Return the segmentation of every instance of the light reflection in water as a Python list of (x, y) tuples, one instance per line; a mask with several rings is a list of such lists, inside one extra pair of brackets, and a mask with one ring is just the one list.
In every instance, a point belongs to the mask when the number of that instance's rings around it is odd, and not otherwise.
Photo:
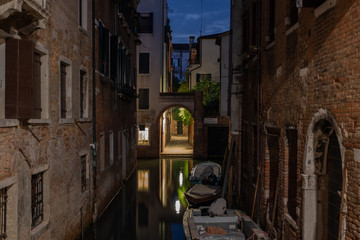
[(179, 175), (179, 184), (181, 188), (183, 184), (183, 173), (181, 168)]
[(94, 240), (99, 239), (103, 240), (120, 239), (140, 240), (144, 239), (175, 240), (184, 240), (184, 235), (182, 225), (182, 217), (187, 205), (186, 201), (183, 194), (190, 185), (188, 176), (191, 169), (194, 164), (194, 160), (190, 158), (182, 159), (166, 159), (138, 160), (137, 165), (137, 169), (101, 217), (96, 224), (94, 229), (90, 229), (86, 232), (84, 240)]
[[(149, 239), (149, 235), (153, 239), (184, 239), (182, 228), (182, 217), (187, 205), (186, 199), (185, 199), (183, 194), (190, 185), (188, 178), (190, 170), (193, 165), (193, 159), (189, 158), (182, 159), (178, 158), (171, 159), (167, 158), (163, 158), (156, 160), (138, 160), (138, 171), (145, 171), (149, 172), (149, 188), (148, 192), (145, 192), (138, 190), (137, 194), (138, 218), (146, 217), (150, 219), (147, 226), (142, 225), (137, 227), (137, 239)], [(139, 203), (145, 204), (147, 208), (143, 206), (139, 209)], [(140, 212), (148, 209), (147, 213), (143, 214)], [(156, 234), (156, 229), (158, 230)]]
[(175, 202), (175, 208), (176, 214), (180, 214), (180, 202), (181, 201), (177, 200)]

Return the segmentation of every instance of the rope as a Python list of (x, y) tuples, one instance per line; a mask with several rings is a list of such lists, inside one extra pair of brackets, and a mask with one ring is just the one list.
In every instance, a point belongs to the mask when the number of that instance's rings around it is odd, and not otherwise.
[(255, 233), (254, 233), (246, 240), (249, 240), (254, 239)]

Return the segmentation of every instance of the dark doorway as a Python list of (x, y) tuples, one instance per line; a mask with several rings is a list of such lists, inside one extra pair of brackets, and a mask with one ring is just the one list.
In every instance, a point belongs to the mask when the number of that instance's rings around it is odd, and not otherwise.
[(208, 127), (208, 156), (212, 157), (223, 156), (225, 152), (225, 150), (228, 144), (228, 140), (229, 128), (227, 127)]

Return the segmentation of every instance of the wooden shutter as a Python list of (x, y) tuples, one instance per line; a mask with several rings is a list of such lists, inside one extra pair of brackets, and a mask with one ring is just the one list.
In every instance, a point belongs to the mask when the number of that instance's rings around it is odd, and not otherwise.
[(34, 55), (34, 118), (40, 119), (41, 117), (42, 108), (41, 107), (41, 54), (35, 52)]
[(33, 68), (34, 64), (34, 46), (33, 42), (25, 40), (9, 39), (6, 42), (6, 78), (5, 101), (5, 117), (9, 119), (28, 119), (34, 117), (34, 81), (33, 76), (34, 72)]
[(67, 76), (66, 68), (67, 66), (63, 63), (61, 63), (60, 68), (60, 81), (61, 81), (60, 85), (61, 91), (60, 89), (61, 97), (60, 95), (61, 101), (60, 99), (61, 107), (61, 118), (66, 118), (67, 113), (66, 100), (66, 80)]
[(110, 41), (110, 75), (111, 79), (115, 80), (117, 76), (117, 62), (118, 44), (118, 36), (111, 36)]
[(104, 62), (103, 45), (103, 29), (104, 29), (102, 24), (100, 21), (99, 26), (99, 71), (103, 73), (104, 71)]
[(103, 30), (103, 45), (104, 67), (103, 72), (107, 77), (109, 74), (109, 30), (105, 28)]

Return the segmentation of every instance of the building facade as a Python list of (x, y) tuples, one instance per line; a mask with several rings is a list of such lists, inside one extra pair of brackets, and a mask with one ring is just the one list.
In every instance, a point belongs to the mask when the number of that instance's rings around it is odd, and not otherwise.
[(136, 32), (138, 20), (136, 12), (137, 1), (119, 1), (115, 3), (86, 0), (72, 1), (10, 0), (0, 2), (0, 185), (0, 239), (77, 239), (95, 221), (135, 167), (136, 152), (135, 138), (136, 134), (136, 47), (137, 37)]
[(137, 35), (140, 25), (139, 17), (136, 10), (139, 1), (135, 0), (129, 1), (110, 2), (96, 1), (95, 8), (95, 21), (96, 25), (95, 34), (95, 66), (96, 124), (96, 172), (94, 182), (94, 187), (96, 190), (96, 207), (94, 210), (97, 215), (101, 213), (135, 168), (136, 162), (136, 61), (136, 44), (139, 40)]
[(82, 228), (92, 222), (92, 195), (91, 174), (92, 150), (89, 146), (92, 142), (92, 133), (91, 46), (91, 1), (49, 1), (27, 0), (25, 1), (1, 1), (0, 6), (0, 100), (0, 121), (1, 211), (1, 222), (0, 239), (53, 239), (73, 239), (81, 235)]
[[(233, 44), (232, 68), (233, 90), (239, 89), (238, 95), (232, 97), (232, 119), (234, 126), (233, 138), (237, 139), (238, 163), (239, 170), (238, 199), (248, 212), (266, 229), (272, 238), (283, 239), (356, 239), (360, 237), (357, 211), (359, 207), (358, 194), (359, 152), (360, 147), (358, 113), (359, 97), (356, 91), (359, 87), (359, 37), (354, 33), (359, 31), (360, 27), (358, 23), (360, 4), (357, 0), (343, 2), (331, 0), (315, 1), (272, 1), (234, 1), (232, 14)], [(237, 13), (235, 7), (242, 10)], [(235, 105), (240, 105), (240, 109), (236, 109)]]
[(186, 74), (187, 68), (189, 64), (189, 44), (184, 44), (174, 43), (173, 46), (173, 50), (171, 54), (172, 60), (173, 78), (172, 76), (173, 86), (176, 82), (179, 86), (181, 82), (181, 81), (186, 80)]

